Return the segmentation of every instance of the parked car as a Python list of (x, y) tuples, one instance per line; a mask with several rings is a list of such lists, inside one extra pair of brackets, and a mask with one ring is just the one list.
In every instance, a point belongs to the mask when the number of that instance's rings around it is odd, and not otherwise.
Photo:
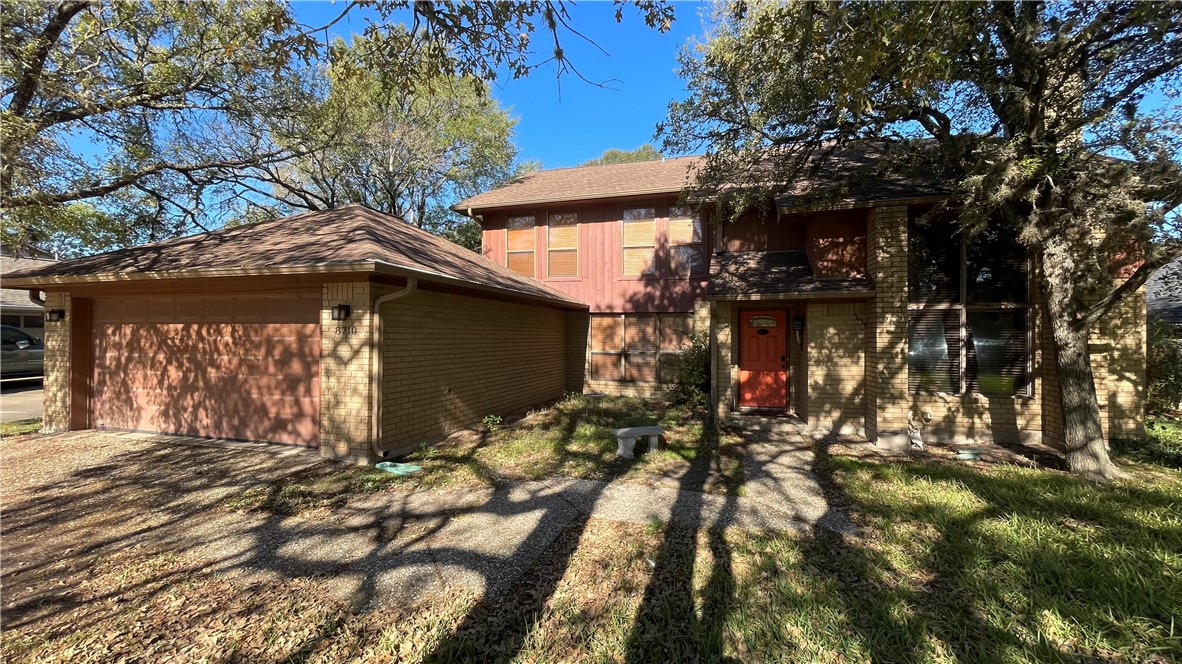
[(44, 358), (44, 344), (20, 329), (9, 325), (0, 325), (0, 377), (7, 378), (25, 376), (38, 376), (43, 374)]

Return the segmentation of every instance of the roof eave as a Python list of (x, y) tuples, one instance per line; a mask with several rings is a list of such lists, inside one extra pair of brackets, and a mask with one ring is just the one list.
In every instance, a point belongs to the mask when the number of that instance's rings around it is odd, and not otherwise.
[(358, 273), (375, 271), (375, 261), (280, 266), (257, 268), (205, 268), (169, 271), (127, 272), (69, 275), (49, 275), (36, 277), (6, 278), (3, 287), (28, 290), (85, 283), (115, 283), (196, 278), (241, 277), (260, 276)]
[(518, 298), (552, 304), (574, 309), (587, 309), (587, 304), (558, 297), (549, 297), (510, 288), (481, 284), (426, 270), (408, 267), (377, 260), (341, 263), (317, 264), (253, 268), (192, 269), (188, 270), (77, 275), (53, 275), (5, 280), (4, 287), (25, 290), (37, 290), (56, 287), (67, 287), (72, 284), (121, 283), (180, 279), (301, 275), (364, 274), (384, 274), (394, 276), (412, 276), (425, 281), (455, 286), (475, 291), (508, 294)]
[(778, 293), (711, 294), (706, 295), (706, 300), (725, 301), (765, 301), (795, 299), (861, 299), (873, 297), (877, 294), (874, 289), (866, 289), (862, 290), (820, 291), (798, 291)]
[(581, 310), (589, 309), (589, 305), (576, 300), (562, 297), (551, 297), (505, 287), (486, 285), (460, 279), (432, 271), (408, 267), (381, 261), (376, 261), (374, 272), (391, 276), (412, 277), (429, 282), (442, 284), (475, 291), (511, 295), (517, 298), (545, 303), (567, 308)]
[(656, 195), (681, 194), (685, 187), (671, 188), (661, 188), (642, 190), (620, 191), (598, 194), (515, 200), (511, 202), (498, 203), (480, 206), (469, 204), (463, 201), (451, 207), (453, 211), (466, 216), (473, 216), (492, 210), (533, 205), (542, 205), (552, 203), (567, 203), (588, 200), (596, 200)]

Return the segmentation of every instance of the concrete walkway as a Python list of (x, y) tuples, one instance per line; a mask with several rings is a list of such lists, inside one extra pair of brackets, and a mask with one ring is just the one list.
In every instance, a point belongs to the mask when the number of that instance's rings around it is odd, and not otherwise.
[[(853, 526), (843, 514), (829, 509), (811, 471), (812, 453), (807, 438), (794, 431), (756, 428), (743, 434), (747, 441), (745, 496), (721, 495), (669, 488), (562, 478), (520, 483), (497, 489), (443, 489), (358, 495), (331, 512), (305, 516), (232, 512), (216, 507), (228, 495), (322, 463), (310, 455), (277, 456), (264, 452), (197, 447), (140, 435), (87, 432), (46, 437), (41, 446), (69, 451), (55, 465), (14, 478), (11, 463), (5, 470), (5, 502), (10, 520), (4, 548), (9, 567), (48, 564), (87, 539), (86, 548), (139, 546), (200, 557), (212, 571), (268, 577), (318, 577), (332, 593), (366, 606), (401, 604), (435, 593), (465, 591), (492, 597), (506, 592), (564, 532), (594, 518), (641, 524), (657, 521), (710, 529), (735, 527), (750, 530), (808, 532), (817, 527), (850, 532)], [(87, 461), (69, 459), (83, 444), (89, 452)], [(64, 467), (78, 472), (57, 475)]]

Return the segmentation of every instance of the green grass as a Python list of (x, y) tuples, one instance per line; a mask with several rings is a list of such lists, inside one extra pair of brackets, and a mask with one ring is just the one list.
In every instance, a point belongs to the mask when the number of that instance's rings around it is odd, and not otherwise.
[(0, 423), (0, 437), (17, 436), (38, 432), (42, 426), (42, 418), (36, 418), (11, 422)]
[(730, 625), (750, 648), (764, 648), (769, 655), (781, 647), (801, 658), (889, 661), (1042, 661), (1074, 658), (1131, 661), (1168, 661), (1182, 656), (1182, 635), (1175, 621), (1182, 615), (1182, 476), (1174, 472), (1154, 479), (1139, 478), (1105, 489), (1059, 473), (1008, 466), (986, 468), (904, 461), (886, 463), (836, 457), (827, 462), (834, 480), (862, 515), (869, 539), (847, 543), (838, 538), (746, 537), (737, 548), (735, 556), (763, 572), (745, 575), (736, 588), (742, 616), (731, 616)]
[(1157, 465), (1173, 468), (1182, 468), (1182, 421), (1170, 418), (1159, 418), (1149, 420), (1146, 429), (1146, 438), (1142, 440), (1114, 440), (1112, 446), (1117, 455), (1131, 461)]
[[(458, 435), (443, 443), (427, 447), (410, 455), (405, 461), (421, 466), (423, 471), (403, 478), (369, 468), (347, 467), (329, 464), (245, 490), (225, 503), (230, 509), (295, 514), (314, 509), (336, 507), (357, 494), (394, 489), (460, 487), (499, 487), (508, 483), (559, 477), (637, 482), (672, 481), (696, 490), (717, 493), (739, 494), (742, 483), (742, 466), (737, 437), (721, 435), (716, 427), (705, 424), (700, 413), (659, 401), (610, 396), (594, 402), (576, 394), (552, 406), (527, 413), (518, 419)], [(648, 443), (637, 441), (637, 459), (627, 460), (616, 457), (617, 442), (612, 429), (658, 423), (666, 432), (664, 445), (656, 452), (646, 452)]]

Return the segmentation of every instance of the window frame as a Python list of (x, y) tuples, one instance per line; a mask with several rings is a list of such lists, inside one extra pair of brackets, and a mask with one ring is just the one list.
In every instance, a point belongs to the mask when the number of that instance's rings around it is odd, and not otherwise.
[[(589, 339), (586, 371), (591, 380), (619, 384), (660, 386), (667, 385), (668, 381), (662, 381), (662, 365), (666, 362), (677, 362), (686, 350), (687, 344), (675, 349), (669, 349), (664, 344), (666, 320), (681, 318), (686, 322), (685, 341), (689, 342), (694, 331), (695, 323), (693, 312), (628, 312), (591, 314), (592, 321), (597, 318), (603, 319), (612, 318), (619, 320), (620, 326), (620, 346), (618, 350), (595, 350), (594, 321), (590, 325), (592, 337)], [(654, 344), (651, 350), (634, 350), (630, 348), (628, 340), (628, 327), (630, 322), (649, 315), (655, 320), (654, 335)], [(653, 381), (648, 381), (629, 378), (629, 360), (632, 355), (651, 360), (653, 364)], [(618, 379), (595, 376), (595, 356), (616, 356)]]
[[(546, 221), (546, 279), (568, 279), (572, 280), (581, 278), (581, 267), (579, 263), (580, 242), (579, 231), (580, 224), (578, 211), (567, 211), (565, 212), (547, 212)], [(550, 245), (550, 239), (551, 221), (554, 216), (574, 216), (574, 223), (564, 225), (574, 226), (575, 244), (573, 248), (552, 249)], [(575, 253), (575, 274), (556, 276), (551, 273), (551, 262), (550, 257), (553, 252), (561, 252)]]
[[(632, 280), (639, 279), (659, 279), (663, 276), (659, 262), (659, 226), (658, 203), (631, 207), (622, 207), (620, 214), (620, 243), (621, 251), (619, 267), (621, 277)], [(627, 234), (625, 230), (628, 224), (638, 221), (646, 221), (651, 222), (653, 230), (651, 244), (641, 245), (627, 245)], [(625, 268), (626, 261), (625, 257), (629, 249), (651, 249), (652, 257), (647, 270), (639, 273), (628, 273)], [(652, 219), (645, 219), (631, 220), (625, 219), (627, 212), (633, 210), (652, 210)]]
[[(513, 270), (515, 273), (528, 278), (537, 278), (537, 239), (536, 235), (537, 223), (537, 214), (531, 214), (525, 215), (506, 216), (504, 224), (505, 238), (504, 246), (505, 250), (505, 266), (511, 269), (508, 257), (512, 254), (523, 254), (527, 253), (531, 254), (531, 274), (525, 275)], [(511, 250), (509, 247), (509, 241), (510, 221), (527, 219), (531, 220), (531, 230), (532, 246), (530, 250)]]
[[(689, 278), (697, 274), (701, 275), (707, 267), (709, 262), (705, 254), (706, 229), (700, 212), (695, 212), (692, 206), (672, 204), (666, 206), (665, 212), (666, 230), (665, 234), (668, 257), (667, 274), (673, 278)], [(698, 236), (696, 242), (672, 242), (670, 231), (671, 222), (675, 219), (690, 219), (694, 224), (694, 229)], [(675, 264), (674, 247), (684, 247), (697, 248), (698, 261), (687, 270), (683, 272), (677, 269)], [(675, 210), (689, 212), (685, 215), (673, 216)]]
[[(913, 312), (937, 310), (956, 310), (959, 317), (959, 356), (957, 361), (958, 387), (956, 393), (936, 390), (913, 390), (908, 385), (908, 394), (915, 395), (971, 396), (989, 398), (1028, 399), (1034, 397), (1033, 382), (1033, 355), (1034, 345), (1032, 307), (1032, 282), (1031, 278), (1032, 262), (1028, 250), (1023, 261), (1025, 277), (1025, 303), (1010, 302), (968, 303), (967, 263), (968, 240), (963, 236), (956, 234), (959, 251), (959, 275), (958, 302), (911, 302), (909, 295), (907, 307), (907, 333), (910, 346), (910, 328)], [(1025, 385), (1010, 396), (988, 395), (978, 391), (970, 391), (968, 369), (969, 338), (968, 315), (969, 311), (1016, 311), (1021, 310), (1025, 312), (1024, 347), (1025, 363)], [(913, 230), (909, 218), (908, 245)], [(909, 283), (912, 276), (909, 262), (907, 273)], [(910, 358), (907, 362), (910, 375)]]

